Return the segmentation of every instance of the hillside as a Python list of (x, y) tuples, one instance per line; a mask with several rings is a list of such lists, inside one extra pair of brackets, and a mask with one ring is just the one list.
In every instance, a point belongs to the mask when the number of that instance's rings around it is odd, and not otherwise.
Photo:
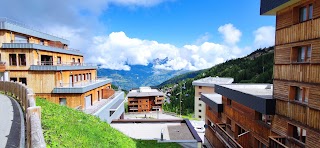
[[(182, 113), (186, 115), (192, 113), (194, 108), (194, 89), (191, 81), (211, 76), (212, 77), (230, 77), (234, 78), (234, 83), (272, 83), (273, 65), (274, 51), (274, 47), (268, 47), (270, 48), (259, 49), (246, 56), (242, 58), (233, 59), (217, 65), (211, 68), (205, 70), (194, 72), (195, 73), (199, 73), (198, 75), (192, 78), (188, 77), (184, 75), (176, 76), (169, 80), (164, 82), (165, 85), (160, 85), (162, 90), (166, 90), (173, 87), (173, 90), (169, 93), (174, 94), (178, 94), (182, 85), (182, 80), (186, 83), (186, 89), (182, 91), (183, 100), (182, 105)], [(179, 111), (179, 100), (176, 95), (171, 95), (170, 99), (171, 103), (164, 105), (164, 109), (168, 111), (175, 112)], [(174, 84), (179, 83), (175, 88)], [(185, 77), (186, 79), (180, 79)]]
[(94, 147), (98, 148), (103, 147), (128, 148), (132, 148), (139, 147), (137, 148), (150, 147), (169, 147), (173, 148), (182, 146), (175, 143), (158, 143), (154, 140), (140, 140), (132, 139), (128, 137), (122, 133), (113, 128), (107, 123), (102, 121), (98, 118), (70, 108), (51, 103), (43, 99), (37, 99), (37, 105), (41, 106), (42, 112), (41, 121), (42, 119), (42, 127), (44, 131), (44, 137), (48, 148), (49, 147)]

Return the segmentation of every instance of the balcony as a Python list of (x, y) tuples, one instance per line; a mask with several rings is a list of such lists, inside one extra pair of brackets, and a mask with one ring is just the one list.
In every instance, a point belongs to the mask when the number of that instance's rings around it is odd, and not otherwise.
[(314, 39), (316, 39), (320, 37), (320, 26), (319, 28), (320, 22), (320, 18), (316, 18), (318, 19), (314, 19), (297, 24), (281, 29), (276, 31), (276, 36), (277, 40), (276, 41), (276, 45), (280, 45), (290, 43), (296, 42), (309, 40)]
[(129, 110), (138, 110), (138, 107), (129, 107)]
[(111, 96), (108, 98), (100, 99), (102, 100), (96, 103), (92, 106), (83, 111), (86, 112), (84, 113), (91, 114), (98, 117), (102, 120), (107, 122), (111, 124), (112, 120), (119, 119), (120, 117), (124, 112), (124, 92), (120, 91), (115, 91), (115, 93)]
[(270, 136), (269, 139), (269, 147), (276, 148), (289, 148), (285, 145), (287, 140), (285, 137), (281, 136)]
[(156, 99), (155, 100), (155, 104), (163, 104), (163, 100), (165, 99), (161, 98), (158, 98)]
[(46, 46), (41, 44), (31, 43), (26, 42), (28, 41), (23, 41), (27, 43), (18, 43), (19, 41), (12, 41), (17, 43), (4, 43), (2, 45), (3, 50), (4, 49), (35, 49), (47, 51), (52, 52), (56, 52), (60, 53), (76, 55), (80, 56), (84, 56), (78, 51), (80, 50), (71, 49), (67, 49), (59, 48), (51, 46)]
[(5, 64), (7, 63), (5, 62), (0, 61), (0, 72), (5, 72), (6, 68)]
[(156, 109), (157, 110), (161, 109), (161, 106), (152, 106), (152, 109)]
[(53, 71), (70, 70), (77, 70), (92, 69), (96, 69), (98, 68), (96, 64), (79, 63), (75, 62), (69, 62), (51, 61), (39, 61), (41, 62), (37, 62), (36, 65), (32, 65), (30, 66), (30, 70), (37, 71)]
[(63, 38), (59, 37), (55, 35), (50, 34), (43, 32), (42, 32), (24, 24), (10, 19), (4, 18), (0, 18), (0, 29), (13, 31), (16, 32), (32, 36), (48, 40), (54, 41), (58, 41), (64, 44), (69, 44), (69, 41)]
[(138, 102), (131, 102), (127, 104), (130, 106), (134, 106), (138, 105)]
[(52, 93), (84, 93), (91, 90), (105, 85), (112, 82), (112, 80), (108, 78), (99, 78), (92, 80), (82, 81), (74, 83), (62, 83), (59, 81), (57, 82), (57, 86), (58, 87), (54, 88)]
[(219, 139), (225, 143), (227, 147), (236, 148), (242, 148), (242, 146), (231, 136), (230, 136), (226, 130), (227, 127), (226, 124), (217, 124), (215, 129), (216, 131), (216, 133)]

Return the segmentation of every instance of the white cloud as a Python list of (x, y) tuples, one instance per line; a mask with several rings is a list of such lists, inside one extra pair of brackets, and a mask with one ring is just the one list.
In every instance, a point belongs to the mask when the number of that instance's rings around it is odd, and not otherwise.
[(261, 48), (265, 47), (272, 46), (275, 44), (275, 28), (272, 26), (264, 26), (259, 28), (255, 31), (254, 32), (255, 38), (254, 42), (254, 46), (257, 48)]
[(240, 41), (241, 35), (242, 35), (241, 31), (234, 27), (233, 24), (226, 24), (224, 25), (219, 27), (218, 30), (223, 36), (225, 42), (229, 44), (235, 44)]

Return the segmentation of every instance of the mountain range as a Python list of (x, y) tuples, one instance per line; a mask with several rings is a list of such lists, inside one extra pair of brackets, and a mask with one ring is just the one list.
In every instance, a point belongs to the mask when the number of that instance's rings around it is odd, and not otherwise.
[(101, 76), (105, 77), (105, 76), (113, 79), (113, 84), (120, 87), (120, 88), (125, 90), (129, 90), (133, 88), (137, 88), (141, 86), (156, 86), (169, 79), (175, 76), (183, 74), (188, 72), (190, 71), (184, 70), (166, 70), (154, 68), (155, 65), (165, 64), (167, 60), (168, 62), (168, 58), (164, 58), (166, 59), (156, 59), (151, 63), (146, 66), (142, 65), (128, 65), (132, 68), (128, 71), (124, 70), (115, 70), (102, 68), (98, 68), (97, 73), (97, 74), (100, 78)]

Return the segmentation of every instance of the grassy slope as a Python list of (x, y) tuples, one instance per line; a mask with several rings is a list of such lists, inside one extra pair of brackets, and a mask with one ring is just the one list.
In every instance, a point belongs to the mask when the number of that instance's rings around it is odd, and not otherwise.
[(100, 119), (96, 117), (86, 114), (82, 112), (55, 104), (42, 99), (37, 99), (37, 105), (42, 107), (42, 125), (44, 132), (44, 136), (48, 147), (109, 147), (125, 148), (144, 147), (181, 147), (175, 143), (168, 143), (160, 144), (155, 141), (136, 140), (129, 137), (118, 131), (105, 122), (100, 121)]

